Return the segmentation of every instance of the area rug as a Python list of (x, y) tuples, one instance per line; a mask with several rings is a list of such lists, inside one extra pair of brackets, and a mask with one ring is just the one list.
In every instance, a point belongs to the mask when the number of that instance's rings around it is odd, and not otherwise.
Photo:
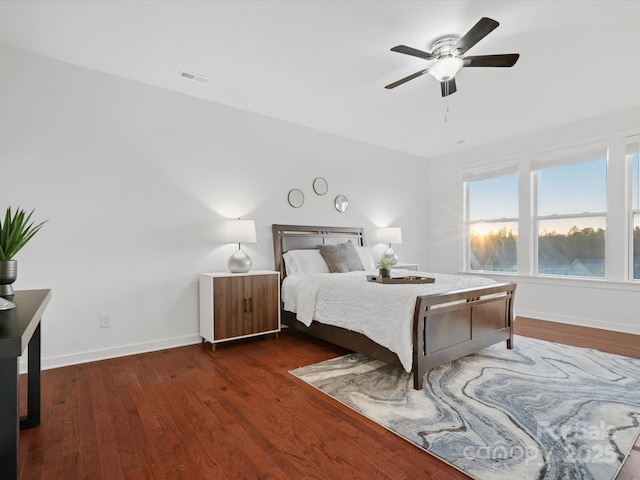
[(413, 391), (411, 374), (360, 354), (352, 354), (290, 371), (297, 377), (477, 480), (570, 479), (613, 480), (640, 434), (640, 360), (517, 336), (514, 350), (507, 350), (502, 343), (456, 361), (441, 366), (427, 373), (423, 390)]

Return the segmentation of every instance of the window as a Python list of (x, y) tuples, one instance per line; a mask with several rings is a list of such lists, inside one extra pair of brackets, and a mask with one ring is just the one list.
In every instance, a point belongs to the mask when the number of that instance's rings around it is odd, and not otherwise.
[(639, 155), (640, 145), (637, 143), (627, 145), (626, 153), (631, 178), (631, 182), (632, 186), (631, 191), (632, 195), (631, 204), (631, 278), (636, 280), (640, 279), (640, 172)]
[(484, 271), (517, 272), (518, 197), (518, 173), (512, 173), (488, 178), (475, 179), (469, 178), (465, 181), (467, 204), (466, 217), (468, 244), (468, 258), (467, 269), (473, 271)]
[(605, 247), (607, 203), (606, 187), (607, 183), (606, 170), (607, 166), (606, 151), (581, 156), (583, 160), (564, 165), (560, 162), (545, 162), (534, 169), (534, 179), (537, 189), (537, 214), (535, 218), (537, 229), (537, 274), (547, 275), (587, 277), (605, 277)]

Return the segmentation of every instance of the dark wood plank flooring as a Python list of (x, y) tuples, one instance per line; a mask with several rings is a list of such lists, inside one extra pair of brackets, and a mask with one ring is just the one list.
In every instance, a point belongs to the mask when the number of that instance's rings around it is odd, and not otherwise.
[[(345, 350), (294, 332), (283, 332), (277, 341), (273, 336), (222, 345), (216, 351), (197, 345), (49, 370), (42, 374), (42, 425), (20, 433), (20, 478), (49, 480), (94, 479), (112, 480), (173, 479), (424, 479), (445, 480), (464, 479), (468, 477), (291, 376), (288, 370), (345, 354)], [(518, 318), (516, 333), (563, 343), (590, 347), (640, 358), (640, 337)], [(617, 480), (640, 479), (640, 443), (635, 448)], [(26, 408), (25, 386), (22, 378), (21, 405)]]

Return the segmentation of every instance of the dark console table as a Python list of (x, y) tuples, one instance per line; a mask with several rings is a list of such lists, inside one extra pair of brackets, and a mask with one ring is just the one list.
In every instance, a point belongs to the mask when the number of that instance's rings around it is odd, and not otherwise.
[[(40, 320), (51, 296), (51, 290), (28, 290), (24, 291), (16, 291), (13, 296), (6, 298), (16, 304), (15, 309), (0, 311), (0, 479), (17, 479), (19, 474), (18, 454), (19, 450), (19, 430), (34, 427), (40, 425), (41, 391), (41, 335)], [(18, 385), (19, 379), (19, 358), (25, 350), (28, 345), (28, 372), (27, 415), (20, 418)]]

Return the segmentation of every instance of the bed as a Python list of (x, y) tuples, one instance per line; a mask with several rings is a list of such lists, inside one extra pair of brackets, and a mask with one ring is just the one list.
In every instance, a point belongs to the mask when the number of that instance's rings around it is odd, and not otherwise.
[[(342, 326), (331, 325), (315, 320), (304, 323), (297, 318), (298, 314), (288, 310), (283, 301), (281, 318), (283, 324), (294, 330), (303, 332), (353, 351), (365, 354), (390, 364), (401, 366), (413, 373), (413, 385), (416, 390), (422, 388), (424, 374), (437, 366), (465, 356), (504, 340), (508, 349), (513, 348), (513, 305), (516, 283), (498, 283), (485, 279), (477, 279), (482, 284), (464, 288), (448, 288), (443, 276), (436, 276), (437, 293), (419, 294), (410, 297), (413, 316), (410, 311), (405, 325), (398, 334), (409, 336), (410, 362), (405, 361), (406, 353), (394, 351), (364, 334)], [(284, 287), (287, 277), (284, 258), (288, 252), (295, 253), (318, 249), (321, 245), (337, 245), (350, 242), (360, 248), (365, 246), (364, 228), (336, 227), (273, 224), (274, 261), (276, 269), (280, 271)], [(391, 290), (385, 285), (373, 285), (366, 282), (366, 273), (372, 273), (363, 271), (326, 275), (317, 275), (312, 279), (303, 278), (309, 291), (315, 296), (316, 288), (340, 280), (350, 288), (355, 288), (355, 279), (365, 288), (379, 288), (378, 292), (386, 294)], [(474, 277), (456, 276), (468, 282)], [(396, 285), (392, 287), (411, 287), (415, 289), (415, 285)], [(407, 298), (407, 292), (403, 291), (403, 298)]]

